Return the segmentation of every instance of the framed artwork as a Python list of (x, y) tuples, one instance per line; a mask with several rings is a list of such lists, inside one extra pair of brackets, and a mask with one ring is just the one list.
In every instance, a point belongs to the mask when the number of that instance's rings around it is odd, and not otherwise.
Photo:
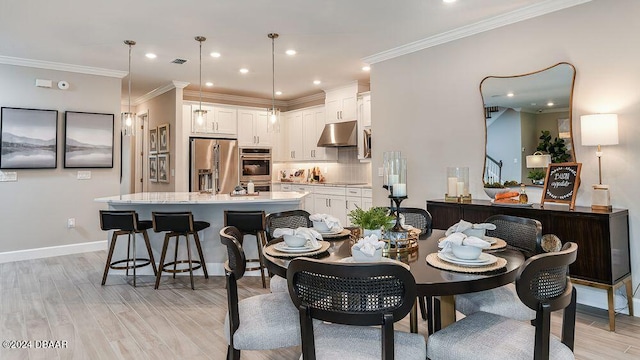
[(165, 124), (158, 126), (158, 153), (168, 153), (169, 151), (169, 124)]
[(169, 174), (168, 176), (170, 162), (169, 164), (169, 154), (161, 154), (157, 155), (158, 162), (157, 181), (160, 182), (165, 183), (169, 183)]
[(64, 164), (64, 168), (113, 168), (114, 126), (114, 114), (109, 114), (65, 111)]
[(157, 182), (158, 180), (157, 175), (158, 177), (158, 171), (157, 173), (158, 165), (158, 159), (156, 155), (151, 155), (153, 156), (149, 156), (149, 180), (152, 182)]
[(46, 110), (2, 107), (0, 118), (0, 169), (44, 169), (57, 167), (57, 126), (58, 112), (54, 110)]
[(158, 149), (158, 145), (157, 140), (158, 131), (157, 128), (153, 128), (149, 130), (149, 153), (152, 154), (156, 154)]

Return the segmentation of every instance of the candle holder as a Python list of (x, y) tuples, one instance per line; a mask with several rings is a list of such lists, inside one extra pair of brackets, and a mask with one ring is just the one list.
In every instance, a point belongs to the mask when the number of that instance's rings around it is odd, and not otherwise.
[(458, 202), (460, 203), (471, 202), (472, 198), (469, 192), (469, 167), (447, 167), (447, 191), (445, 194), (445, 202)]

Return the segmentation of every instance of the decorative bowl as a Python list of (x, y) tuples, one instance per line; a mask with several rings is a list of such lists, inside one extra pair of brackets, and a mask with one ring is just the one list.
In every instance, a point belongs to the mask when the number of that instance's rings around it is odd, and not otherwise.
[(500, 193), (511, 191), (509, 188), (485, 188), (487, 187), (483, 188), (485, 192), (491, 199), (495, 199), (495, 196)]
[(326, 233), (330, 231), (331, 230), (326, 224), (324, 221), (313, 221), (313, 228), (317, 231), (322, 233)]
[(465, 245), (452, 245), (452, 249), (454, 256), (459, 259), (466, 260), (473, 260), (478, 259), (482, 252), (482, 249), (478, 247)]
[(304, 237), (293, 235), (283, 235), (284, 242), (290, 247), (300, 247), (304, 246), (307, 242), (307, 239)]
[(381, 260), (382, 256), (382, 248), (376, 249), (373, 256), (368, 256), (358, 249), (354, 249), (352, 246), (352, 257), (355, 263), (356, 262), (376, 262)]
[(476, 229), (473, 228), (463, 231), (464, 235), (476, 237), (482, 239), (484, 238), (486, 231), (486, 229)]

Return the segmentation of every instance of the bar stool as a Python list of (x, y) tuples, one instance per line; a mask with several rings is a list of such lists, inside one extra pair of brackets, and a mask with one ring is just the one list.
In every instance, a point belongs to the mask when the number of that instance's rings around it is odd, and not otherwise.
[[(210, 223), (203, 221), (194, 221), (193, 216), (191, 212), (152, 212), (153, 228), (155, 232), (166, 232), (159, 267), (156, 278), (155, 289), (158, 289), (162, 272), (167, 272), (172, 273), (175, 280), (175, 274), (188, 271), (190, 276), (191, 287), (194, 291), (193, 271), (202, 268), (206, 279), (208, 275), (198, 232), (210, 226)], [(176, 238), (174, 257), (174, 261), (165, 263), (166, 254), (169, 242), (172, 237)], [(178, 260), (178, 251), (180, 236), (184, 236), (187, 249), (187, 260)], [(189, 235), (193, 236), (197, 251), (199, 256), (199, 260), (192, 260)], [(176, 268), (178, 264), (188, 264), (187, 268), (180, 269)], [(167, 268), (173, 266), (172, 270)]]
[(246, 271), (255, 270), (260, 270), (263, 288), (266, 288), (266, 282), (264, 272), (265, 267), (263, 259), (262, 248), (266, 243), (266, 230), (265, 211), (224, 211), (225, 220), (224, 225), (227, 226), (234, 226), (240, 231), (242, 235), (241, 239), (243, 240), (245, 235), (254, 235), (256, 239), (258, 255), (258, 259), (246, 259), (246, 262), (257, 262), (258, 266), (245, 268)]
[[(157, 275), (157, 271), (147, 232), (152, 226), (152, 221), (139, 221), (137, 212), (130, 210), (100, 210), (100, 226), (103, 231), (113, 230), (106, 263), (101, 285), (105, 285), (109, 269), (126, 270), (126, 276), (129, 276), (129, 269), (133, 269), (133, 285), (136, 286), (136, 268), (142, 267), (151, 264), (153, 269), (154, 275)], [(118, 236), (127, 234), (127, 254), (125, 259), (112, 262), (113, 254)], [(136, 234), (142, 233), (149, 258), (136, 258)], [(133, 254), (130, 256), (131, 244)], [(126, 263), (126, 265), (118, 265), (118, 264)]]

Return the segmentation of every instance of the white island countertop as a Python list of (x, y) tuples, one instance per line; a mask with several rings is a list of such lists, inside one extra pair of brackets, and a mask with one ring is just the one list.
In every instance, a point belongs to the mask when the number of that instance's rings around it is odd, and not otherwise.
[(303, 192), (263, 192), (258, 195), (240, 196), (231, 196), (228, 194), (219, 194), (215, 195), (211, 194), (195, 192), (145, 192), (139, 193), (96, 198), (95, 202), (102, 202), (115, 205), (130, 204), (236, 204), (243, 203), (264, 204), (296, 202), (305, 197), (309, 193)]

